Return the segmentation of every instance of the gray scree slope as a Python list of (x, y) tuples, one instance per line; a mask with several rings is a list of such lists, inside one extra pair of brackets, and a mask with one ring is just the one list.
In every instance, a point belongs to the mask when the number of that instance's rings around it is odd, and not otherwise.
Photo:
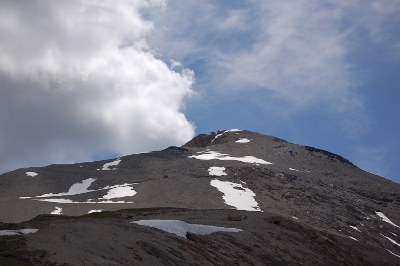
[[(400, 266), (400, 185), (362, 170), (341, 156), (319, 149), (289, 143), (281, 139), (252, 132), (232, 130), (198, 136), (181, 147), (170, 147), (162, 151), (126, 156), (110, 160), (64, 165), (20, 169), (0, 175), (0, 230), (14, 230), (26, 228), (40, 229), (36, 233), (16, 236), (0, 236), (0, 264), (23, 263), (18, 265), (96, 265), (158, 264), (171, 265), (193, 264), (246, 265), (308, 265), (313, 264), (358, 265), (375, 264)], [(217, 232), (207, 235), (188, 233), (185, 238), (157, 229), (132, 223), (136, 220), (181, 220), (187, 223), (242, 229), (237, 232)], [(225, 175), (210, 176), (209, 167), (218, 167)], [(247, 204), (258, 204), (249, 208), (254, 211), (240, 210)], [(49, 215), (59, 207), (63, 215)], [(210, 185), (212, 180), (218, 180), (219, 187)], [(89, 215), (90, 210), (103, 210)], [(39, 201), (44, 199), (58, 202)]]

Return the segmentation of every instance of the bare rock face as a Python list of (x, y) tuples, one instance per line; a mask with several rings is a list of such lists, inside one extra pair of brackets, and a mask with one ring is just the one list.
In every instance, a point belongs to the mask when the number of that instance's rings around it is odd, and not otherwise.
[(400, 185), (362, 170), (343, 157), (317, 148), (293, 144), (278, 138), (240, 130), (227, 130), (209, 134), (201, 134), (181, 147), (170, 147), (161, 151), (126, 156), (108, 160), (75, 164), (19, 169), (0, 176), (0, 265), (165, 265), (308, 265), (312, 264), (345, 265), (400, 265)]
[(210, 144), (213, 139), (214, 139), (216, 135), (213, 131), (210, 135), (204, 134), (200, 134), (188, 142), (184, 145), (182, 146), (186, 147), (199, 148), (205, 147)]

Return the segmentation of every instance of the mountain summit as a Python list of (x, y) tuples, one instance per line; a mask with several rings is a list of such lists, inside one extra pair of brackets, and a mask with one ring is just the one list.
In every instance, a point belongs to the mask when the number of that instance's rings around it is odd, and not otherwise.
[(199, 135), (181, 147), (170, 147), (165, 150), (119, 157), (111, 160), (20, 169), (0, 175), (0, 264), (15, 262), (37, 265), (130, 265), (134, 264), (195, 265), (213, 264), (224, 265), (284, 265), (335, 264), (356, 265), (375, 264), (400, 265), (400, 185), (362, 170), (341, 156), (318, 148), (293, 144), (281, 139), (243, 130), (232, 129), (209, 134)]

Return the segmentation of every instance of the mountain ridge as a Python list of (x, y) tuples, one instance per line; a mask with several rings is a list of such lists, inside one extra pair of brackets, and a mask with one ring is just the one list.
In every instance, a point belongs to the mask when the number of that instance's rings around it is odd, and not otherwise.
[[(77, 265), (92, 264), (157, 263), (171, 265), (192, 261), (201, 264), (321, 264), (325, 261), (331, 264), (398, 264), (400, 251), (400, 230), (400, 185), (360, 169), (342, 156), (316, 148), (294, 144), (278, 138), (244, 130), (233, 129), (199, 135), (180, 147), (169, 147), (161, 151), (123, 156), (114, 159), (65, 165), (60, 164), (41, 167), (24, 168), (0, 175), (0, 231), (30, 227), (39, 229), (36, 233), (14, 236), (0, 236), (15, 244), (14, 248), (25, 254), (47, 252), (43, 258), (33, 262), (40, 265), (41, 261)], [(95, 252), (87, 244), (77, 245), (90, 225), (94, 228), (91, 237), (95, 238), (96, 232), (109, 241), (114, 229), (121, 239), (114, 239), (113, 249), (121, 248), (121, 260), (106, 250), (107, 260), (96, 255), (89, 263), (82, 259)], [(206, 235), (187, 231), (185, 239), (165, 231), (134, 223), (150, 218), (161, 220), (161, 229), (168, 223), (192, 228), (208, 226), (235, 228), (241, 232), (219, 232)], [(68, 242), (60, 236), (67, 234), (81, 250), (68, 244), (68, 252), (79, 252), (78, 258), (67, 258), (61, 249)], [(133, 244), (122, 236), (122, 232), (135, 237), (149, 237), (153, 240)], [(138, 258), (124, 254), (130, 250), (121, 246), (129, 246), (138, 254)], [(235, 250), (241, 256), (232, 258), (229, 249)], [(173, 251), (162, 248), (169, 243), (174, 246)], [(289, 244), (290, 236), (296, 237), (296, 244)], [(95, 242), (95, 246), (102, 250), (105, 244)], [(195, 232), (207, 232), (212, 229), (195, 229)], [(220, 256), (210, 249), (210, 245), (224, 256)], [(50, 213), (68, 215), (67, 219)], [(100, 233), (102, 225), (109, 229)], [(33, 261), (22, 256), (22, 260)], [(315, 256), (314, 261), (307, 256)], [(47, 239), (48, 244), (40, 243)]]

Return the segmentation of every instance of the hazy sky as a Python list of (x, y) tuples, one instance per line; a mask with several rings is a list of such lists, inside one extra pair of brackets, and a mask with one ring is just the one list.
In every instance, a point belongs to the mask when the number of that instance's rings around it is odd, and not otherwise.
[(196, 134), (232, 128), (240, 128), (280, 137), (292, 142), (314, 146), (340, 154), (362, 168), (400, 182), (400, 125), (398, 117), (400, 113), (400, 0), (354, 0), (316, 1), (308, 0), (266, 1), (247, 0), (202, 1), (170, 0), (80, 1), (0, 0), (0, 173), (22, 167), (85, 161), (159, 149), (172, 145), (182, 145)]

